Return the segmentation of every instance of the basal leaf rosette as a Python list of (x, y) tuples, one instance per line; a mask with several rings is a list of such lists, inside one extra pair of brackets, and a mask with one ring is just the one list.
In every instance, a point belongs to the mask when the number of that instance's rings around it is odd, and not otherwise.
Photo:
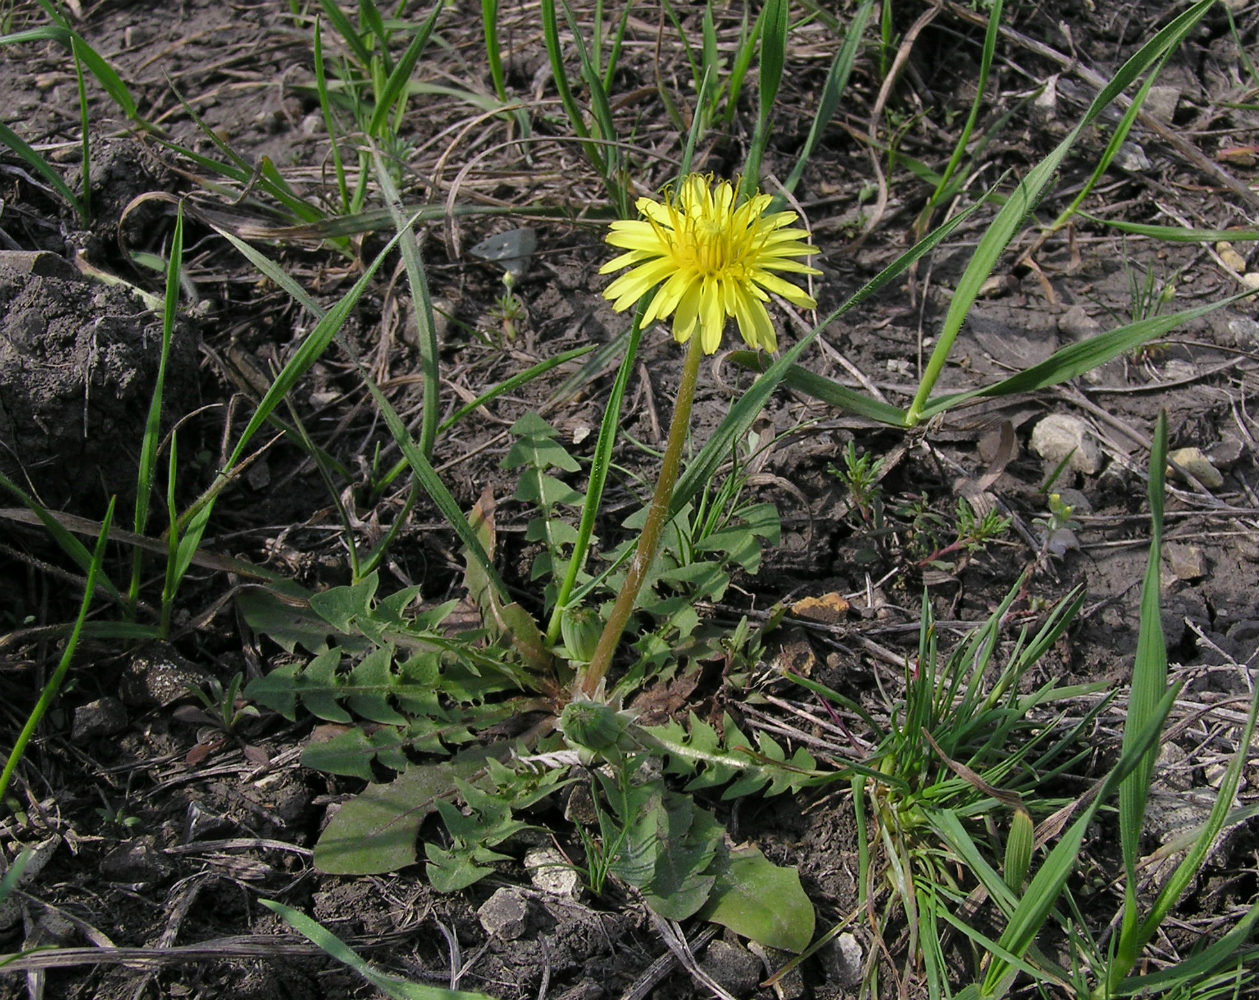
[(710, 175), (690, 174), (675, 189), (666, 189), (660, 201), (640, 197), (635, 205), (642, 219), (614, 221), (606, 238), (610, 245), (627, 251), (601, 267), (601, 275), (629, 267), (602, 293), (621, 312), (655, 289), (643, 319), (644, 325), (673, 316), (673, 338), (684, 344), (698, 330), (704, 352), (711, 355), (719, 348), (727, 320), (734, 317), (744, 340), (750, 347), (776, 351), (776, 335), (766, 307), (771, 292), (800, 308), (815, 309), (816, 301), (778, 273), (817, 275), (821, 272), (797, 259), (817, 254), (805, 230), (791, 227), (798, 217), (792, 210), (766, 214), (773, 197), (760, 193), (740, 201), (740, 182), (716, 181)]

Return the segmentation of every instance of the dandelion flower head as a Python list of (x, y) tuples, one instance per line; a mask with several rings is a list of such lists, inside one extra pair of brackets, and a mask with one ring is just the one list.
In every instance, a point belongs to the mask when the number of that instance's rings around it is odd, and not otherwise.
[(603, 275), (628, 267), (632, 268), (614, 279), (603, 294), (618, 312), (626, 309), (655, 288), (644, 315), (644, 325), (673, 316), (672, 333), (683, 344), (698, 330), (703, 350), (710, 355), (718, 349), (727, 320), (733, 316), (748, 346), (776, 351), (776, 335), (765, 305), (771, 292), (802, 309), (816, 308), (815, 300), (776, 272), (817, 275), (821, 272), (795, 259), (817, 254), (804, 229), (790, 228), (798, 216), (790, 211), (765, 214), (773, 197), (758, 193), (740, 202), (739, 184), (691, 173), (673, 190), (666, 190), (661, 201), (641, 197), (635, 204), (642, 219), (614, 221), (606, 238), (610, 245), (627, 251), (600, 268)]

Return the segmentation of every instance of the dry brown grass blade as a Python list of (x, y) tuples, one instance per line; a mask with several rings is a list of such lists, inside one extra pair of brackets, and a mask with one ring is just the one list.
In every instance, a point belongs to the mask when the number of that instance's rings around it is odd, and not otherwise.
[[(236, 574), (255, 580), (277, 580), (278, 575), (266, 569), (236, 558), (207, 551), (202, 547), (192, 559), (193, 564), (206, 569)], [(136, 534), (117, 527), (111, 527), (110, 538), (147, 551), (166, 556), (169, 547), (166, 541)], [(55, 511), (50, 513), (62, 526), (73, 533), (93, 537), (99, 534), (100, 522), (69, 513)], [(38, 527), (43, 524), (33, 512), (24, 508), (0, 508), (0, 519)]]
[(220, 938), (189, 945), (161, 948), (119, 947), (115, 948), (95, 948), (87, 947), (55, 949), (24, 954), (0, 955), (4, 971), (9, 973), (66, 968), (83, 965), (123, 965), (134, 968), (149, 969), (192, 963), (282, 957), (316, 957), (323, 954), (322, 950), (300, 939), (295, 940), (285, 936), (240, 935)]
[[(878, 135), (878, 120), (882, 115), (892, 90), (908, 60), (918, 36), (940, 12), (939, 6), (933, 6), (923, 13), (906, 32), (873, 106), (868, 120), (867, 131), (872, 138)], [(874, 145), (868, 145), (867, 152), (877, 180), (878, 191), (876, 201), (858, 244), (878, 227), (886, 208), (889, 197), (887, 181), (879, 162), (879, 152)]]

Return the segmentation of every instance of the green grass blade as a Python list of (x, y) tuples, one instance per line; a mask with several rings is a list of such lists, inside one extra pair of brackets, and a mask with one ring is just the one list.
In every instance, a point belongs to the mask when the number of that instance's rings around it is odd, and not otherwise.
[(949, 161), (939, 178), (924, 210), (924, 217), (928, 216), (948, 195), (951, 181), (965, 154), (981, 111), (987, 104), (985, 92), (998, 37), (1003, 7), (1003, 0), (996, 0), (991, 7), (982, 50), (979, 71), (975, 85), (976, 91), (967, 119), (962, 128)]
[[(691, 172), (691, 166), (697, 144), (704, 130), (701, 116), (697, 112), (692, 117), (681, 159), (678, 176), (679, 180)], [(713, 94), (718, 87), (717, 72), (711, 67), (706, 67), (698, 88), (697, 107), (703, 107), (705, 102), (713, 99)]]
[(573, 36), (578, 59), (580, 76), (586, 85), (597, 136), (609, 144), (605, 152), (601, 152), (599, 162), (603, 164), (602, 178), (616, 212), (623, 217), (629, 214), (629, 198), (624, 182), (621, 153), (615, 142), (616, 132), (609, 95), (604, 85), (597, 52), (594, 57), (582, 38), (577, 21), (567, 0), (561, 0), (566, 21)]
[[(625, 4), (614, 36), (606, 65), (603, 69), (602, 89), (607, 93), (612, 93), (614, 76), (618, 66), (630, 15), (633, 10), (632, 4)], [(601, 43), (596, 45), (596, 50), (601, 51)]]
[(19, 884), (26, 868), (35, 853), (32, 848), (26, 847), (13, 859), (0, 882), (0, 903), (7, 899), (10, 894)]
[[(717, 72), (720, 62), (716, 29), (713, 14), (713, 4), (705, 2), (701, 16), (701, 30), (700, 65), (704, 74), (711, 70)], [(696, 102), (696, 116), (711, 121), (712, 113), (716, 99), (715, 94), (711, 102)]]
[(582, 147), (588, 159), (595, 168), (602, 179), (608, 176), (606, 163), (598, 145), (590, 141), (591, 135), (572, 91), (564, 61), (554, 0), (540, 0), (543, 33), (554, 82), (574, 133), (581, 142)]
[(487, 59), (496, 96), (505, 103), (507, 99), (504, 71), (498, 29), (498, 0), (481, 0), (482, 26)]
[(1247, 758), (1247, 748), (1251, 747), (1259, 711), (1259, 693), (1253, 700), (1246, 724), (1238, 741), (1238, 748), (1221, 781), (1215, 804), (1191, 850), (1161, 890), (1142, 926), (1142, 936), (1148, 943), (1198, 872), (1216, 839), (1230, 817), (1233, 803)]
[[(1238, 747), (1220, 783), (1212, 810), (1190, 849), (1160, 890), (1146, 917), (1142, 921), (1126, 943), (1123, 936), (1107, 974), (1107, 991), (1113, 995), (1121, 991), (1121, 980), (1129, 974), (1142, 953), (1196, 877), (1232, 812), (1232, 807), (1252, 743), (1259, 711), (1259, 694), (1255, 694), (1238, 743)], [(1203, 967), (1196, 975), (1205, 975), (1236, 954), (1207, 948), (1197, 956), (1199, 967), (1214, 963), (1210, 968)], [(1259, 914), (1258, 902), (1241, 922), (1253, 924), (1255, 916)], [(1178, 968), (1178, 972), (1186, 973), (1183, 962)], [(1210, 959), (1203, 956), (1210, 951)]]
[(235, 151), (216, 130), (211, 128), (173, 85), (171, 89), (187, 114), (202, 133), (230, 163), (224, 163), (196, 153), (187, 147), (162, 139), (157, 140), (171, 151), (188, 158), (200, 167), (229, 178), (246, 187), (256, 186), (276, 199), (290, 214), (292, 218), (305, 223), (314, 223), (325, 219), (325, 214), (320, 208), (297, 195), (265, 156), (256, 167)]
[(788, 29), (789, 0), (766, 0), (761, 27), (758, 91), (758, 119), (749, 147), (744, 175), (755, 187), (760, 187), (760, 166), (770, 133), (770, 121), (785, 65)]
[(403, 421), (384, 395), (360, 364), (360, 375), (373, 398), (395, 442), (402, 451), (422, 487), (458, 536), (460, 540), (504, 601), (510, 601), (505, 583), (494, 567), (483, 545), (467, 518), (434, 469), (428, 458), (412, 439)]
[(316, 17), (314, 26), (313, 45), (313, 59), (317, 97), (329, 139), (335, 177), (340, 198), (340, 211), (347, 214), (351, 209), (351, 203), (344, 165), (341, 154), (338, 131), (329, 93), (322, 41), (322, 18)]
[(0, 808), (2, 808), (7, 790), (15, 770), (23, 755), (25, 749), (64, 682), (95, 593), (97, 576), (103, 563), (116, 502), (111, 498), (88, 568), (85, 588), (79, 612), (57, 666), (42, 691), (40, 697), (13, 745), (0, 776)]
[(594, 351), (596, 345), (588, 345), (584, 347), (575, 348), (538, 363), (500, 383), (456, 410), (439, 425), (439, 433), (449, 429), (470, 413), (504, 394), (515, 390), (557, 367), (575, 359), (583, 357)]
[(1079, 212), (1080, 217), (1097, 224), (1106, 226), (1128, 234), (1142, 236), (1166, 242), (1183, 243), (1199, 243), (1225, 241), (1240, 242), (1248, 242), (1259, 241), (1259, 229), (1228, 229), (1222, 230), (1198, 229), (1175, 226), (1165, 226), (1130, 222), (1119, 219), (1106, 219), (1083, 212)]
[(728, 82), (725, 109), (722, 120), (727, 123), (732, 120), (737, 109), (744, 82), (756, 52), (756, 42), (760, 34), (760, 26), (765, 15), (765, 8), (762, 6), (751, 31), (748, 30), (748, 11), (744, 9), (741, 21), (739, 39), (731, 65)]
[[(167, 368), (175, 322), (177, 318), (183, 251), (183, 211), (181, 202), (177, 209), (176, 220), (169, 251), (162, 322), (162, 330), (157, 372), (140, 448), (133, 525), (134, 534), (144, 535), (147, 529), (150, 505), (156, 476), (156, 458), (161, 439), (161, 421)], [(128, 600), (133, 611), (138, 600), (142, 565), (142, 549), (136, 548), (133, 553), (132, 572)]]
[[(704, 89), (700, 83), (710, 71), (716, 76), (716, 67), (702, 66), (703, 54), (697, 59), (691, 37), (684, 27), (672, 3), (668, 0), (662, 0), (661, 6), (665, 15), (672, 24), (691, 70), (692, 78), (698, 94), (703, 94)], [(664, 105), (668, 116), (678, 131), (683, 131), (686, 127), (669, 93), (659, 67), (656, 68), (656, 79), (658, 95)], [(706, 130), (702, 109), (711, 106), (711, 102), (707, 104), (697, 100), (696, 110), (692, 116), (691, 128), (697, 128), (701, 134)]]
[(267, 899), (259, 899), (260, 903), (280, 916), (296, 930), (331, 956), (350, 968), (393, 1000), (495, 1000), (484, 994), (453, 990), (411, 983), (379, 971), (318, 922), (283, 904)]
[(1030, 815), (1025, 809), (1017, 809), (1011, 814), (1003, 868), (1003, 873), (1006, 883), (1014, 890), (1020, 889), (1030, 867), (1030, 862), (1033, 849), (1034, 825)]
[(400, 232), (390, 240), (351, 288), (331, 309), (324, 313), (290, 360), (276, 377), (241, 434), (226, 463), (210, 486), (192, 506), (179, 517), (179, 526), (182, 531), (176, 577), (182, 581), (203, 538), (217, 495), (231, 480), (231, 475), (257, 431), (272, 418), (273, 414), (300, 379), (321, 356), (341, 329), (382, 263), (401, 238)]
[[(902, 409), (875, 399), (797, 365), (791, 365), (781, 380), (784, 385), (806, 393), (827, 404), (879, 423), (897, 427), (905, 427), (906, 411)], [(740, 350), (729, 354), (729, 361), (751, 370), (765, 371), (767, 363), (764, 355), (753, 351)]]
[(1061, 348), (1047, 359), (1005, 380), (983, 388), (933, 397), (922, 409), (921, 418), (925, 420), (971, 399), (997, 397), (1030, 392), (1056, 385), (1092, 370), (1111, 359), (1139, 347), (1221, 307), (1233, 304), (1253, 293), (1246, 292), (1222, 300), (1168, 315), (1150, 317)]
[(168, 524), (166, 533), (167, 547), (161, 606), (160, 636), (165, 637), (169, 635), (170, 625), (176, 593), (180, 582), (176, 575), (179, 547), (178, 520), (178, 511), (175, 492), (178, 479), (178, 464), (177, 435), (172, 431), (168, 460), (166, 501), (168, 514)]
[(1160, 72), (1170, 55), (1169, 50), (1156, 64), (1153, 70), (1148, 74), (1114, 129), (1090, 177), (1067, 207), (1049, 227), (1049, 232), (1056, 232), (1066, 225), (1108, 170), (1124, 144)]
[(367, 72), (372, 60), (372, 55), (365, 45), (358, 30), (354, 27), (335, 0), (320, 0), (325, 16), (335, 28), (345, 44), (351, 51), (363, 70)]
[(372, 70), (378, 90), (383, 83), (383, 77), (392, 70), (393, 65), (389, 50), (391, 32), (382, 18), (374, 0), (360, 0), (358, 5), (360, 25), (364, 26), (371, 37), (374, 47), (368, 47), (372, 54)]
[(980, 240), (955, 290), (931, 356), (908, 414), (909, 425), (915, 426), (922, 421), (924, 408), (949, 356), (955, 341), (982, 287), (1017, 230), (1039, 201), (1053, 180), (1061, 164), (1080, 136), (1122, 92), (1130, 83), (1188, 35), (1214, 4), (1214, 0), (1200, 0), (1160, 31), (1123, 65), (1093, 101), (1081, 120), (1056, 148), (1029, 171), (999, 211)]
[(286, 272), (275, 262), (247, 243), (221, 227), (211, 223), (211, 227), (234, 247), (260, 272), (279, 287), (318, 320), (325, 316), (325, 310)]
[(52, 187), (54, 191), (70, 205), (81, 219), (87, 220), (87, 207), (83, 202), (65, 182), (57, 171), (52, 168), (41, 155), (6, 125), (0, 122), (0, 142), (11, 150), (35, 173)]
[(630, 329), (624, 353), (607, 402), (593, 456), (576, 539), (563, 577), (559, 583), (556, 601), (546, 631), (546, 643), (552, 647), (559, 639), (563, 614), (571, 598), (578, 578), (584, 567), (612, 460), (612, 455), (620, 425), (620, 415), (625, 391), (636, 363), (641, 333), (641, 321), (647, 305), (647, 297), (638, 304)]
[[(1095, 797), (1063, 835), (1036, 872), (998, 942), (1003, 952), (1021, 958), (1027, 953), (1045, 921), (1056, 905), (1068, 878), (1075, 866), (1086, 831), (1100, 805), (1110, 797), (1121, 783), (1140, 763), (1151, 748), (1156, 751), (1164, 722), (1178, 692), (1172, 688), (1159, 702), (1144, 728), (1135, 736), (1132, 745), (1125, 749), (1116, 765), (1103, 780)], [(979, 992), (985, 997), (999, 997), (1009, 988), (1009, 960), (995, 955)]]
[(857, 839), (858, 870), (857, 877), (857, 910), (866, 909), (871, 905), (871, 895), (870, 891), (872, 883), (870, 863), (869, 826), (867, 819), (865, 789), (868, 778), (858, 773), (851, 780), (851, 795)]
[(83, 61), (81, 57), (81, 46), (79, 40), (72, 36), (71, 47), (75, 71), (76, 85), (80, 116), (80, 174), (83, 193), (82, 195), (83, 221), (90, 221), (92, 214), (90, 122)]
[(839, 107), (860, 48), (865, 29), (874, 6), (874, 0), (864, 0), (851, 18), (843, 43), (838, 50), (832, 63), (809, 132), (797, 161), (783, 186), (788, 193), (794, 191), (816, 146)]
[(1013, 886), (994, 869), (984, 857), (982, 852), (965, 828), (955, 811), (947, 809), (924, 810), (925, 819), (987, 891), (1001, 911), (1007, 915), (1013, 914), (1018, 904), (1018, 886)]
[[(81, 542), (49, 511), (7, 477), (0, 472), (0, 486), (10, 492), (37, 517), (59, 547), (85, 574), (89, 572), (93, 562), (91, 554)], [(112, 600), (120, 602), (124, 599), (102, 569), (99, 573), (98, 584)]]
[(379, 138), (383, 133), (392, 109), (407, 93), (411, 75), (430, 38), (443, 5), (437, 3), (391, 71), (380, 93), (375, 95), (375, 105), (367, 130), (370, 136)]
[[(595, 344), (573, 349), (534, 365), (491, 388), (455, 411), (438, 425), (438, 434), (444, 433), (473, 411), (486, 405), (498, 397), (515, 390), (567, 362), (587, 355), (595, 351)], [(380, 479), (381, 488), (392, 482), (409, 465), (404, 457)]]
[(432, 299), (414, 230), (404, 215), (396, 187), (378, 150), (372, 147), (378, 182), (400, 235), (399, 245), (411, 293), (420, 353), (423, 390), (419, 446), (425, 458), (431, 458), (437, 434), (440, 392), (439, 347), (434, 319)]
[(1249, 962), (1252, 969), (1259, 954), (1255, 944), (1256, 932), (1259, 927), (1259, 900), (1256, 900), (1242, 917), (1226, 934), (1200, 950), (1180, 959), (1175, 966), (1152, 973), (1127, 977), (1108, 989), (1108, 996), (1112, 997), (1141, 995), (1149, 997), (1167, 996), (1174, 988), (1197, 982), (1226, 966)]
[[(1022, 972), (1033, 978), (1038, 978), (1038, 970), (1024, 961), (1022, 957), (1009, 951), (1000, 943), (985, 935), (953, 914), (946, 908), (942, 908), (939, 914), (944, 920), (989, 954), (1006, 965), (1006, 975), (1011, 971)], [(979, 984), (970, 984), (958, 993), (954, 994), (955, 1000), (965, 997), (972, 997), (977, 1000), (983, 996)]]
[[(1151, 517), (1151, 538), (1140, 608), (1139, 629), (1128, 707), (1124, 722), (1123, 751), (1130, 752), (1141, 731), (1147, 726), (1167, 688), (1167, 655), (1161, 620), (1160, 603), (1162, 538), (1168, 430), (1166, 412), (1159, 412), (1151, 448), (1148, 493)], [(1159, 749), (1156, 745), (1149, 748), (1120, 787), (1119, 798), (1120, 849), (1126, 873), (1124, 912), (1114, 963), (1125, 972), (1134, 965), (1142, 947), (1137, 896), (1138, 886), (1137, 867), (1140, 857), (1140, 843), (1150, 782)]]

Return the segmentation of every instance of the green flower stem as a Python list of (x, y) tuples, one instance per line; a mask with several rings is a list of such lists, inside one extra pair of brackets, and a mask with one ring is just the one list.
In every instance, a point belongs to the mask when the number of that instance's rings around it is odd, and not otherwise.
[(589, 663), (578, 678), (577, 692), (592, 699), (598, 693), (657, 551), (668, 514), (689, 427), (696, 380), (703, 351), (698, 330), (690, 338), (659, 478), (635, 552), (623, 584)]

